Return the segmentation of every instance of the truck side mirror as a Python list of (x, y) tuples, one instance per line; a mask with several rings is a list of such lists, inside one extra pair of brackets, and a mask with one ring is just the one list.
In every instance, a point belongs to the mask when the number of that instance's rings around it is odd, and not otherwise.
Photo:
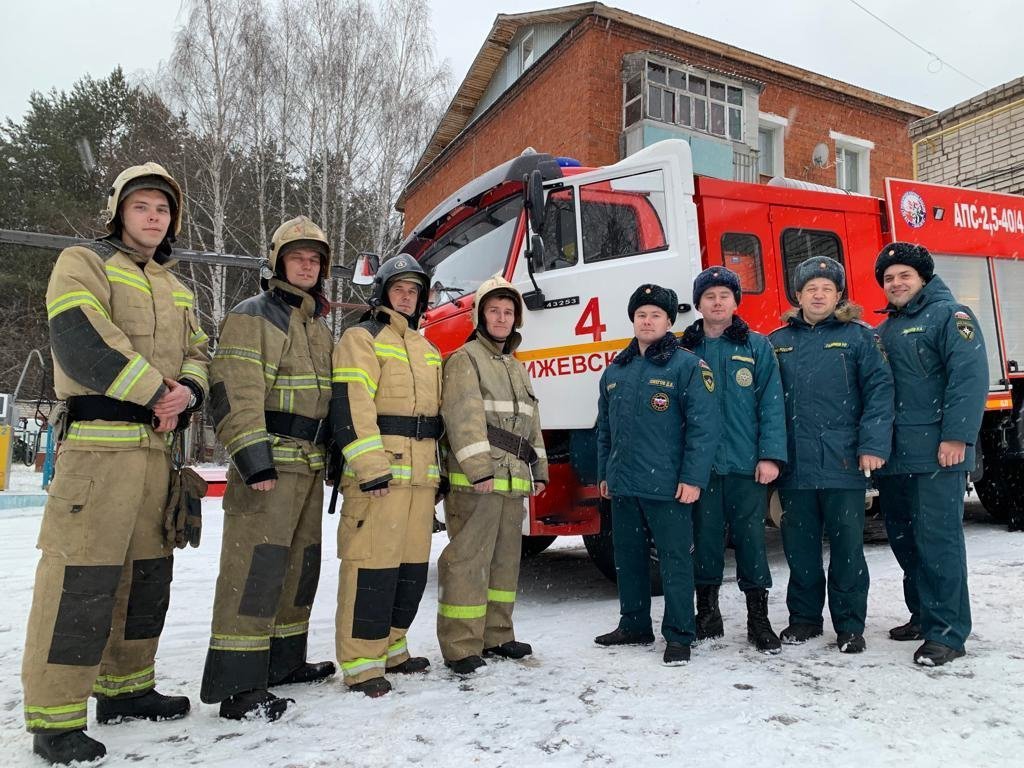
[(536, 169), (524, 176), (524, 205), (529, 215), (530, 226), (533, 232), (538, 232), (543, 228), (544, 214), (544, 193), (541, 172)]
[(370, 252), (363, 252), (358, 254), (356, 262), (353, 268), (352, 283), (357, 285), (366, 286), (372, 284), (375, 275), (379, 267), (380, 260), (378, 255)]

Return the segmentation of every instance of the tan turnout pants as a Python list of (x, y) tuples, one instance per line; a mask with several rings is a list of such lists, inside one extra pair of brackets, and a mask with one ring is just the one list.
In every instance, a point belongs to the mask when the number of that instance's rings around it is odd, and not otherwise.
[(337, 656), (342, 668), (346, 684), (350, 686), (384, 674), (387, 668), (400, 664), (410, 657), (406, 642), (406, 634), (416, 614), (426, 583), (433, 519), (435, 488), (424, 486), (392, 486), (385, 497), (373, 497), (353, 487), (346, 488), (338, 531), (338, 552), (341, 559), (336, 627)]
[(201, 689), (201, 700), (213, 704), (240, 692), (264, 689), (281, 680), (305, 662), (309, 619), (318, 584), (321, 564), (323, 473), (280, 472), (273, 491), (252, 490), (231, 467), (224, 502), (224, 525), (220, 564), (214, 604), (211, 639)]
[(111, 696), (132, 696), (146, 692), (155, 685), (154, 660), (168, 605), (173, 563), (173, 547), (165, 541), (163, 517), (169, 482), (170, 457), (163, 449), (142, 448), (119, 451), (63, 450), (58, 456), (37, 546), (42, 552), (37, 568), (22, 671), (27, 729), (38, 734), (85, 729), (89, 693)]
[(444, 659), (453, 661), (480, 654), (484, 648), (491, 648), (515, 639), (512, 618), (519, 575), (524, 507), (523, 498), (506, 496), (495, 493), (483, 494), (457, 491), (449, 494), (445, 501), (445, 518), (449, 542), (438, 560), (438, 602), (437, 635)]

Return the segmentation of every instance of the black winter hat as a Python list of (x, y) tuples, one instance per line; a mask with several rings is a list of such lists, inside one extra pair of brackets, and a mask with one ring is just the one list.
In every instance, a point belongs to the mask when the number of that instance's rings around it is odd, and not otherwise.
[(739, 306), (741, 299), (741, 289), (739, 276), (734, 272), (723, 266), (713, 266), (703, 271), (695, 278), (693, 288), (693, 305), (697, 307), (704, 292), (710, 288), (720, 286), (730, 289), (734, 295), (736, 303)]
[(802, 290), (805, 284), (814, 278), (827, 278), (836, 284), (839, 294), (845, 290), (845, 270), (839, 262), (829, 257), (821, 256), (809, 258), (796, 267), (794, 279), (794, 290), (798, 292)]
[(934, 275), (934, 262), (932, 256), (926, 248), (920, 245), (903, 242), (895, 242), (884, 247), (877, 256), (875, 266), (875, 276), (879, 286), (883, 286), (884, 280), (884, 274), (887, 268), (895, 264), (907, 265), (917, 271), (925, 283), (929, 282)]
[(678, 309), (678, 297), (674, 290), (653, 284), (643, 284), (637, 288), (631, 296), (628, 305), (628, 314), (631, 322), (639, 306), (650, 305), (656, 306), (664, 310), (673, 324), (676, 320)]

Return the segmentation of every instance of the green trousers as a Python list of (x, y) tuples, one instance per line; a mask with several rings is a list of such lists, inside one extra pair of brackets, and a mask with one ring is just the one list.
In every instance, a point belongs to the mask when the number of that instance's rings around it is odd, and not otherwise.
[(879, 477), (880, 501), (891, 549), (904, 572), (903, 584), (905, 601), (910, 612), (912, 622), (919, 625), (925, 638), (961, 650), (972, 628), (967, 575), (966, 550), (963, 529), (963, 498), (966, 482), (964, 472), (938, 472), (931, 474), (896, 475)]
[(771, 589), (772, 581), (767, 558), (765, 538), (765, 520), (768, 504), (768, 487), (747, 476), (712, 474), (709, 484), (693, 507), (694, 539), (694, 569), (696, 586), (721, 585), (723, 581), (726, 538), (726, 526), (730, 528), (735, 548), (737, 579), (740, 590), (744, 592), (754, 589)]
[(632, 633), (651, 632), (651, 608), (648, 529), (657, 549), (664, 590), (665, 606), (662, 628), (664, 640), (690, 646), (695, 638), (693, 565), (691, 552), (693, 530), (690, 505), (671, 500), (653, 500), (636, 497), (614, 496), (612, 500), (612, 522), (614, 554), (620, 604), (619, 628)]
[[(802, 489), (798, 490), (779, 490), (783, 510), (781, 530), (784, 549), (790, 571), (787, 600), (791, 624), (806, 624), (822, 627), (822, 614), (827, 590), (829, 609), (835, 631), (862, 634), (865, 626), (867, 599), (870, 580), (863, 548), (864, 514), (864, 491), (857, 489)], [(830, 546), (828, 574), (826, 581), (822, 555), (823, 533), (828, 535)]]

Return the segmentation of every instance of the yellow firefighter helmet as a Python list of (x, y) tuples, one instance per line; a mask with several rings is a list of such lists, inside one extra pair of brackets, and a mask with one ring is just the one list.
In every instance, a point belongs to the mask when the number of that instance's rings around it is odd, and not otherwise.
[(514, 328), (518, 329), (522, 326), (523, 316), (523, 301), (519, 291), (501, 276), (495, 275), (482, 283), (476, 291), (474, 302), (474, 316), (477, 327), (486, 327), (483, 315), (483, 310), (486, 299), (498, 297), (511, 299), (515, 306), (515, 319)]
[(280, 257), (289, 250), (300, 247), (308, 247), (318, 252), (321, 257), (321, 277), (324, 277), (329, 265), (331, 251), (329, 242), (325, 234), (318, 225), (306, 216), (300, 215), (281, 224), (273, 233), (269, 257), (270, 269), (276, 274)]
[(172, 210), (172, 226), (167, 235), (170, 242), (180, 233), (183, 213), (183, 195), (179, 185), (163, 166), (153, 162), (148, 162), (141, 165), (132, 166), (119, 173), (108, 192), (105, 227), (109, 234), (114, 234), (117, 229), (120, 203), (132, 192), (141, 189), (154, 189), (167, 194)]

